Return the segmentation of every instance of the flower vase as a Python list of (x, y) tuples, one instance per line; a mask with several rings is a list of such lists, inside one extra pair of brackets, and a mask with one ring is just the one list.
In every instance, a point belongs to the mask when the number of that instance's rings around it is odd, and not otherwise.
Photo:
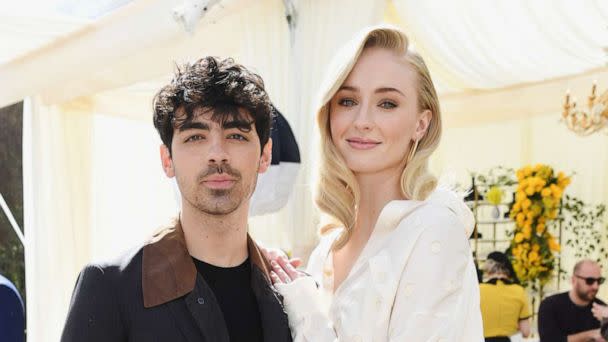
[(491, 213), (492, 218), (496, 220), (500, 218), (500, 208), (498, 206), (494, 206)]

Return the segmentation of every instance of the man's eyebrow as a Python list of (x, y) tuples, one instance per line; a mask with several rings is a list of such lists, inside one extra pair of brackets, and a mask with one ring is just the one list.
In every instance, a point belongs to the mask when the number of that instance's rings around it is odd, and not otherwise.
[(222, 124), (222, 128), (225, 129), (229, 129), (236, 128), (243, 131), (250, 131), (252, 126), (253, 122), (244, 120), (230, 120), (232, 121), (227, 121)]
[(182, 132), (186, 130), (193, 129), (198, 129), (205, 130), (209, 131), (210, 129), (208, 124), (207, 123), (199, 122), (194, 122), (190, 121), (192, 122), (186, 122), (182, 124), (179, 128), (179, 131)]

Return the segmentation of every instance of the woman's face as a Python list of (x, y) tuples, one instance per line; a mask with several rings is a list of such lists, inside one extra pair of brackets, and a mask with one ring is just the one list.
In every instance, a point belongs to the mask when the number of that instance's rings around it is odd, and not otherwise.
[(417, 78), (414, 70), (404, 58), (387, 49), (369, 48), (363, 51), (350, 74), (330, 102), (329, 116), (332, 140), (348, 166), (356, 174), (369, 174), (380, 173), (389, 176), (400, 175), (405, 165), (411, 142), (422, 138), (431, 120), (431, 112), (427, 110), (419, 113), (417, 99)]

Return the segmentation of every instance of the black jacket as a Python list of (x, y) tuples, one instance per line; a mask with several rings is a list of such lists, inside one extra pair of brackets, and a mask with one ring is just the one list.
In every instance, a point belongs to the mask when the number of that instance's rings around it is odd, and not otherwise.
[[(88, 265), (80, 274), (73, 294), (68, 316), (61, 339), (62, 342), (78, 342), (151, 341), (229, 342), (229, 335), (219, 306), (212, 291), (198, 272), (187, 250), (180, 224), (176, 223), (174, 227), (164, 229), (143, 247), (113, 263), (102, 265)], [(283, 310), (281, 299), (269, 282), (269, 266), (254, 242), (248, 237), (249, 257), (252, 264), (251, 285), (260, 310), (264, 341), (281, 342), (292, 341), (287, 318)]]

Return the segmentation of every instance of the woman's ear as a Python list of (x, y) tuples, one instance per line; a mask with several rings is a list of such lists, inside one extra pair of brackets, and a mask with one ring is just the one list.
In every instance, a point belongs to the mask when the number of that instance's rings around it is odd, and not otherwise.
[(424, 136), (428, 130), (429, 127), (432, 119), (433, 115), (431, 111), (427, 109), (422, 112), (419, 116), (417, 121), (416, 130), (414, 136), (415, 140), (420, 141)]

